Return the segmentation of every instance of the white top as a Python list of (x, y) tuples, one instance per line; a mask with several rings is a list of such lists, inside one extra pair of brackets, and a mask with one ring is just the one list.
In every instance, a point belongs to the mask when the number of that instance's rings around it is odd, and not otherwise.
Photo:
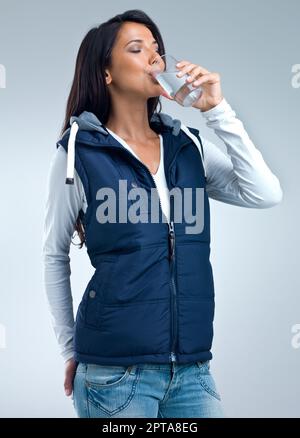
[[(168, 188), (165, 175), (163, 161), (164, 154), (163, 143), (163, 138), (161, 134), (159, 134), (160, 142), (160, 157), (159, 166), (155, 174), (150, 172), (155, 182), (160, 200), (163, 212), (167, 218), (169, 223), (170, 219), (170, 205), (168, 193)], [(110, 133), (112, 135), (121, 143), (138, 159), (142, 162), (132, 148), (120, 137), (115, 133), (106, 127), (106, 128)]]
[[(67, 153), (63, 147), (59, 146), (55, 151), (51, 160), (47, 182), (44, 229), (42, 252), (44, 267), (44, 283), (52, 319), (52, 323), (62, 357), (65, 361), (73, 357), (73, 334), (74, 320), (70, 276), (71, 272), (69, 252), (75, 224), (80, 209), (86, 210), (87, 205), (82, 183), (77, 172), (74, 173), (74, 185), (69, 185), (65, 183), (67, 161)], [(243, 123), (239, 120), (229, 104), (224, 98), (217, 106), (205, 112), (198, 111), (205, 119), (208, 127), (213, 129), (215, 133), (225, 143), (227, 154), (225, 154), (213, 143), (201, 136), (204, 154), (204, 164), (207, 180), (206, 188), (209, 197), (215, 200), (242, 207), (251, 208), (269, 208), (281, 202), (283, 194), (278, 178), (274, 175), (253, 143), (244, 128)], [(155, 180), (161, 200), (162, 207), (168, 218), (168, 197), (164, 196), (164, 189), (166, 184), (162, 162), (163, 152), (163, 144), (161, 136), (161, 155), (159, 171), (153, 176)], [(122, 144), (134, 153), (128, 145), (122, 139)]]

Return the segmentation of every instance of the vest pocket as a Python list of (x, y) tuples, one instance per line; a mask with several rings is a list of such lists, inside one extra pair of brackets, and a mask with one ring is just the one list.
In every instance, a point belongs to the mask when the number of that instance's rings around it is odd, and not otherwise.
[(84, 310), (84, 319), (85, 325), (94, 328), (100, 328), (102, 306), (103, 308), (103, 294), (105, 294), (105, 290), (112, 276), (114, 267), (116, 263), (110, 259), (101, 261), (98, 266), (86, 289), (84, 296), (85, 307)]

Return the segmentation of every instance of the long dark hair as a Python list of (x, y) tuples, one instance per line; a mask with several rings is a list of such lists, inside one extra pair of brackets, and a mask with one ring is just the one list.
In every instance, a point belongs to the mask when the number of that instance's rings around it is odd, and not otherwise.
[[(67, 101), (65, 117), (61, 132), (61, 136), (65, 130), (70, 127), (70, 117), (79, 115), (84, 111), (92, 112), (105, 125), (109, 117), (111, 106), (111, 101), (107, 86), (105, 79), (105, 69), (111, 66), (111, 53), (118, 33), (123, 23), (127, 21), (141, 23), (145, 25), (152, 33), (158, 44), (158, 51), (160, 55), (165, 54), (165, 49), (161, 34), (157, 26), (147, 14), (141, 10), (137, 9), (133, 9), (117, 15), (96, 27), (90, 29), (82, 41), (77, 55), (74, 76), (69, 96)], [(161, 113), (161, 104), (159, 96), (148, 98), (147, 105), (149, 122), (158, 105)], [(75, 229), (79, 236), (81, 249), (85, 241), (85, 235), (83, 226), (79, 216), (78, 217), (75, 224)]]

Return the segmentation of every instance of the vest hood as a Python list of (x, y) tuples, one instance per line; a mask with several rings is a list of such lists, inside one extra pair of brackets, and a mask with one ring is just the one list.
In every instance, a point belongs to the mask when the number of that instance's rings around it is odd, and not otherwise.
[[(93, 112), (84, 111), (78, 116), (71, 116), (70, 121), (70, 128), (65, 130), (57, 144), (68, 136), (67, 163), (67, 169), (66, 184), (74, 184), (75, 149), (76, 137), (79, 130), (84, 131), (100, 133), (103, 137), (107, 136), (106, 142), (109, 141), (110, 134), (100, 120), (96, 116)], [(174, 119), (169, 115), (165, 113), (154, 113), (151, 118), (150, 123), (152, 125), (157, 125), (161, 128), (166, 128), (171, 130), (172, 134), (176, 136), (179, 134), (181, 127), (181, 121), (177, 119)], [(89, 136), (85, 134), (85, 142), (96, 144), (95, 136), (91, 135)], [(99, 140), (99, 134), (98, 136), (98, 142)]]

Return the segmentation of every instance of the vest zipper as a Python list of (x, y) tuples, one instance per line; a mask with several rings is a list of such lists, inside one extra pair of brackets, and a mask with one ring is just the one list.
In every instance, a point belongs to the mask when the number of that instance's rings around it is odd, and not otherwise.
[(177, 333), (177, 296), (175, 278), (174, 272), (175, 270), (175, 238), (174, 223), (172, 220), (169, 224), (169, 231), (170, 253), (170, 261), (171, 275), (172, 297), (172, 344), (170, 356), (171, 362), (176, 361), (176, 356), (175, 349)]
[[(176, 288), (174, 272), (175, 268), (175, 238), (174, 221), (167, 222), (168, 226), (168, 237), (170, 248), (171, 257), (170, 255), (171, 271), (171, 275), (172, 297), (172, 308), (171, 312), (172, 328), (172, 332), (171, 336), (172, 340), (172, 350), (170, 354), (170, 358), (171, 362), (175, 362), (177, 360), (176, 357), (175, 349), (177, 330), (177, 315)], [(152, 174), (146, 166), (144, 166), (148, 172), (151, 176), (154, 184), (157, 189), (155, 181)], [(159, 198), (159, 202), (161, 209), (162, 214), (164, 215), (167, 220), (166, 216), (164, 214), (162, 209), (160, 197)]]
[[(165, 216), (168, 226), (168, 239), (170, 247), (171, 257), (170, 255), (171, 271), (172, 301), (171, 317), (172, 323), (172, 332), (171, 336), (172, 340), (172, 350), (169, 356), (172, 363), (176, 361), (175, 346), (176, 342), (177, 326), (177, 318), (176, 287), (174, 275), (175, 261), (175, 237), (174, 222), (172, 221), (168, 222), (168, 221), (162, 209), (160, 196), (159, 198), (159, 203), (161, 210), (163, 216)], [(151, 177), (157, 190), (157, 187), (153, 176), (149, 170), (146, 166), (142, 164), (147, 170)]]

